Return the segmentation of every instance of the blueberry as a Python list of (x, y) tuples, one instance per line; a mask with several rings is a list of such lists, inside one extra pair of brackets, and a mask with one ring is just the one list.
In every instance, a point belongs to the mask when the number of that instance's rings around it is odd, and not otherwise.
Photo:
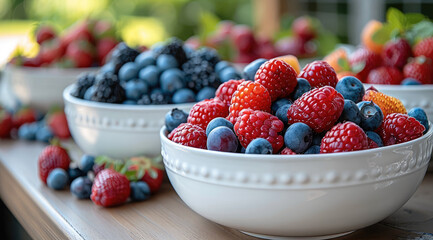
[(68, 176), (66, 171), (64, 169), (58, 168), (54, 168), (49, 174), (47, 179), (47, 183), (48, 187), (49, 187), (56, 190), (61, 190), (65, 188), (69, 180), (68, 181)]
[(71, 182), (77, 178), (85, 175), (85, 173), (79, 168), (69, 168), (67, 172), (68, 172), (68, 177), (70, 182)]
[(150, 65), (154, 65), (156, 64), (156, 60), (154, 55), (153, 52), (149, 51), (147, 51), (140, 54), (136, 57), (135, 62), (139, 69), (141, 69)]
[(419, 81), (415, 79), (411, 78), (405, 78), (401, 83), (401, 85), (420, 85), (423, 84)]
[(28, 140), (35, 140), (36, 138), (36, 133), (39, 127), (37, 122), (33, 122), (35, 123), (26, 123), (19, 127), (18, 132), (18, 137), (19, 139)]
[(149, 188), (148, 184), (142, 181), (139, 181), (135, 182), (130, 182), (130, 187), (131, 191), (130, 193), (130, 197), (132, 201), (143, 201), (149, 199), (151, 195), (150, 186)]
[(284, 135), (284, 141), (286, 146), (296, 153), (302, 153), (308, 149), (311, 145), (313, 138), (313, 131), (309, 126), (304, 123), (299, 122), (293, 124), (289, 126)]
[(229, 62), (225, 61), (222, 61), (218, 62), (215, 66), (215, 72), (218, 74), (220, 74), (221, 71), (227, 67), (232, 67)]
[(292, 103), (289, 99), (283, 98), (281, 99), (279, 99), (273, 102), (271, 106), (271, 109), (273, 113), (276, 113), (279, 108), (284, 105), (288, 104), (292, 104)]
[(311, 86), (307, 79), (302, 78), (298, 78), (297, 80), (297, 84), (293, 92), (293, 100), (295, 100), (302, 96), (305, 93), (311, 90)]
[(354, 102), (351, 100), (345, 99), (344, 102), (344, 106), (343, 111), (339, 118), (339, 122), (349, 121), (353, 122), (358, 125), (360, 125), (361, 121), (361, 114), (359, 109), (355, 102)]
[(131, 100), (126, 100), (122, 102), (122, 104), (127, 105), (137, 105), (137, 101)]
[(160, 80), (160, 84), (161, 88), (165, 94), (169, 94), (172, 95), (175, 91), (180, 89), (184, 87), (184, 73), (179, 69), (168, 69), (161, 74)]
[(248, 64), (243, 70), (243, 78), (246, 80), (254, 80), (255, 76), (255, 75), (257, 71), (263, 63), (267, 61), (266, 59), (260, 58), (261, 59), (256, 59), (256, 60)]
[(377, 129), (381, 124), (383, 120), (383, 115), (382, 111), (374, 102), (370, 101), (362, 101), (357, 104), (361, 114), (361, 122), (360, 126), (366, 131), (371, 131)]
[(289, 109), (292, 104), (288, 104), (284, 105), (279, 108), (278, 109), (275, 115), (276, 116), (287, 126), (288, 124), (288, 120), (287, 113)]
[(84, 98), (83, 99), (90, 101), (96, 90), (96, 86), (94, 85), (90, 87), (86, 90), (86, 91), (84, 95)]
[(153, 44), (150, 49), (152, 49), (150, 50), (154, 53), (160, 53), (163, 48), (165, 47), (165, 43), (163, 42), (158, 42), (154, 44)]
[(226, 67), (219, 73), (219, 77), (221, 81), (222, 82), (226, 82), (230, 80), (237, 79), (241, 79), (241, 77), (238, 72), (237, 72), (235, 68), (231, 67)]
[(353, 102), (357, 103), (361, 101), (365, 91), (364, 87), (361, 81), (355, 77), (351, 76), (345, 76), (347, 77), (343, 77), (340, 81), (339, 80), (335, 88), (339, 93), (343, 95), (344, 99), (348, 99), (353, 101)]
[(156, 63), (156, 65), (163, 71), (172, 68), (177, 68), (179, 65), (175, 57), (171, 55), (166, 54), (162, 54), (157, 58)]
[(215, 128), (211, 131), (210, 132), (207, 139), (207, 149), (209, 150), (225, 152), (236, 152), (238, 148), (238, 140), (235, 134), (232, 129), (229, 128), (224, 126), (220, 126)]
[(224, 126), (230, 128), (233, 132), (233, 127), (234, 127), (232, 123), (226, 119), (222, 117), (218, 117), (213, 119), (208, 123), (206, 130), (206, 135), (209, 136), (209, 133), (214, 129), (218, 127)]
[(108, 62), (99, 69), (98, 73), (115, 73), (116, 71), (116, 64), (113, 62)]
[(416, 107), (418, 108), (412, 108), (408, 113), (409, 116), (413, 117), (421, 123), (425, 128), (424, 135), (429, 129), (429, 125), (428, 118), (424, 110), (420, 108)]
[(119, 70), (118, 75), (118, 79), (121, 81), (128, 81), (137, 77), (140, 68), (133, 62), (126, 62)]
[(374, 141), (378, 146), (378, 147), (382, 147), (383, 146), (383, 142), (381, 138), (376, 132), (370, 131), (366, 131), (366, 133), (367, 137)]
[(172, 99), (173, 103), (177, 104), (182, 103), (195, 102), (196, 97), (194, 92), (190, 89), (186, 88), (182, 88), (182, 89), (177, 90), (173, 95)]
[(188, 59), (190, 59), (191, 55), (196, 51), (194, 49), (186, 45), (183, 46), (183, 47), (185, 54)]
[(313, 138), (312, 145), (319, 145), (320, 147), (322, 139), (326, 133), (327, 132), (321, 132), (323, 133), (318, 133), (314, 134)]
[(134, 79), (125, 83), (124, 86), (126, 97), (128, 100), (132, 100), (136, 101), (140, 99), (144, 94), (148, 93), (148, 87), (146, 83), (142, 80), (138, 79)]
[(89, 155), (86, 154), (82, 156), (80, 162), (80, 169), (85, 173), (86, 173), (94, 168), (93, 167), (95, 158), (96, 157)]
[(318, 145), (313, 145), (307, 149), (304, 153), (305, 154), (319, 154), (320, 152), (320, 146)]
[(196, 97), (196, 101), (198, 101), (198, 102), (206, 99), (210, 99), (215, 97), (215, 95), (216, 89), (212, 87), (204, 87), (197, 93)]
[(145, 81), (148, 85), (149, 87), (153, 88), (158, 86), (159, 82), (159, 77), (161, 70), (156, 66), (151, 65), (144, 68), (139, 71), (139, 79), (141, 79)]
[(43, 126), (39, 128), (38, 128), (36, 132), (36, 140), (41, 142), (50, 143), (48, 142), (54, 138), (54, 135), (50, 127), (48, 126)]
[(272, 154), (273, 150), (271, 143), (267, 140), (263, 138), (256, 138), (250, 142), (245, 151), (245, 154)]
[(91, 195), (92, 183), (92, 182), (88, 177), (84, 176), (76, 178), (72, 182), (70, 188), (71, 193), (75, 196), (80, 199), (89, 199)]
[(185, 111), (175, 108), (173, 109), (165, 115), (165, 125), (167, 129), (168, 133), (172, 131), (182, 123), (186, 123), (187, 121), (188, 115)]

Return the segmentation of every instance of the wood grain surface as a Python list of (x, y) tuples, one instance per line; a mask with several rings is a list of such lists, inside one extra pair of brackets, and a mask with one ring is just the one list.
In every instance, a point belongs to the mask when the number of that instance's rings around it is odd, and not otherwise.
[[(43, 144), (8, 140), (0, 140), (0, 197), (33, 239), (171, 239), (257, 239), (243, 234), (236, 230), (221, 226), (203, 218), (188, 208), (177, 195), (166, 178), (160, 192), (147, 201), (138, 203), (128, 203), (121, 206), (110, 208), (103, 208), (95, 205), (89, 200), (77, 200), (68, 190), (60, 191), (54, 191), (45, 186), (39, 179), (37, 175), (37, 158), (44, 146)], [(421, 186), (407, 204), (391, 216), (382, 222), (337, 239), (433, 239), (433, 174), (427, 174)], [(77, 158), (81, 153), (71, 144), (71, 154)]]

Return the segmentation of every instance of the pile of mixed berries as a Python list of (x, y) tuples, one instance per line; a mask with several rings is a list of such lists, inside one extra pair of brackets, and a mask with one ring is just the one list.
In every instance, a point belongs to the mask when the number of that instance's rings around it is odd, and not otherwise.
[(103, 156), (95, 157), (88, 155), (83, 155), (78, 165), (72, 161), (67, 151), (58, 142), (54, 142), (42, 151), (38, 159), (38, 166), (39, 176), (42, 182), (46, 184), (50, 188), (56, 190), (64, 190), (69, 186), (71, 193), (79, 199), (90, 199), (97, 205), (108, 207), (124, 203), (129, 199), (132, 201), (142, 201), (147, 199), (153, 194), (157, 192), (161, 185), (164, 177), (164, 172), (160, 158), (151, 159), (146, 157), (134, 157), (123, 160), (117, 160)]
[(79, 98), (91, 101), (135, 105), (163, 104), (195, 102), (214, 97), (216, 89), (221, 83), (233, 79), (241, 79), (240, 74), (227, 62), (221, 61), (216, 51), (209, 48), (201, 48), (197, 50), (193, 50), (185, 46), (181, 40), (174, 38), (163, 44), (158, 44), (151, 49), (140, 53), (137, 49), (131, 48), (122, 42), (116, 46), (106, 64), (96, 73), (85, 73), (80, 76), (72, 95)]
[(245, 69), (255, 73), (254, 79), (231, 80), (220, 85), (214, 98), (196, 103), (188, 114), (178, 109), (174, 109), (166, 115), (166, 127), (171, 141), (187, 146), (217, 151), (253, 154), (310, 154), (344, 152), (368, 149), (397, 144), (415, 139), (423, 135), (429, 128), (427, 117), (423, 109), (415, 108), (408, 112), (398, 99), (384, 94), (373, 88), (365, 90), (361, 81), (351, 76), (345, 77), (338, 81), (337, 75), (332, 67), (324, 61), (315, 61), (305, 66), (298, 76), (292, 67), (283, 60), (277, 58), (266, 61), (260, 65), (255, 61)]

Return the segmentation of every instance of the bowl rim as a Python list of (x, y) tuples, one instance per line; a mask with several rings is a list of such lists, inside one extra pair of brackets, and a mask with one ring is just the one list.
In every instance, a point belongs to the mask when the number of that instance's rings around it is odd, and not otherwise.
[(270, 161), (281, 162), (288, 161), (292, 162), (305, 161), (308, 159), (312, 161), (318, 160), (322, 161), (327, 160), (335, 160), (350, 157), (362, 157), (365, 153), (369, 153), (373, 154), (381, 152), (384, 150), (389, 150), (394, 148), (405, 147), (425, 140), (433, 135), (432, 123), (430, 122), (429, 127), (430, 125), (429, 131), (422, 136), (416, 139), (406, 142), (398, 144), (370, 149), (358, 151), (346, 152), (332, 153), (320, 154), (302, 154), (290, 155), (272, 154), (268, 155), (258, 154), (250, 154), (245, 158), (245, 154), (215, 151), (204, 149), (195, 148), (183, 145), (170, 141), (167, 136), (168, 134), (164, 125), (160, 130), (160, 134), (161, 142), (165, 142), (165, 143), (174, 147), (178, 147), (182, 148), (186, 150), (192, 154), (206, 154), (210, 157), (217, 159), (224, 158), (229, 159), (235, 161), (240, 161), (248, 159), (248, 161), (257, 161), (261, 162), (266, 161)]
[(365, 90), (370, 87), (375, 87), (379, 88), (380, 92), (381, 90), (394, 91), (427, 91), (432, 90), (433, 92), (433, 84), (412, 85), (397, 85), (377, 84), (373, 84), (363, 83)]
[(125, 110), (129, 111), (144, 110), (162, 110), (169, 111), (174, 108), (181, 108), (179, 109), (191, 107), (198, 102), (196, 102), (177, 104), (172, 104), (150, 105), (131, 105), (121, 104), (107, 103), (90, 101), (82, 99), (76, 98), (69, 93), (73, 90), (75, 83), (66, 87), (63, 91), (63, 97), (65, 102), (69, 102), (75, 105), (77, 105), (94, 108), (114, 110)]

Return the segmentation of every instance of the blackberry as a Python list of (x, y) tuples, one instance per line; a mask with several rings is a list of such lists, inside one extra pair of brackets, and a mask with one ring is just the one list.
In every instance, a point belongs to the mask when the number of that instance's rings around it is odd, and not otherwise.
[(214, 69), (213, 65), (209, 61), (203, 60), (197, 57), (194, 57), (181, 66), (185, 74), (185, 82), (187, 87), (194, 90), (198, 92), (202, 88), (207, 86), (217, 88), (221, 83)]
[(96, 75), (95, 86), (95, 91), (91, 97), (92, 102), (93, 101), (111, 103), (121, 103), (126, 100), (126, 96), (124, 88), (121, 86), (120, 82), (117, 77), (117, 76), (111, 73), (104, 73)]
[(179, 39), (174, 37), (169, 40), (169, 42), (160, 49), (157, 50), (157, 57), (162, 54), (168, 54), (174, 56), (179, 64), (180, 65), (184, 64), (187, 60), (187, 57), (183, 47), (183, 42)]
[(161, 92), (157, 91), (151, 93), (150, 98), (152, 102), (152, 104), (159, 105), (164, 104), (168, 104), (170, 101), (169, 97), (165, 95)]
[(89, 88), (94, 84), (95, 78), (95, 74), (92, 72), (86, 72), (88, 73), (83, 73), (78, 76), (78, 80), (75, 86), (75, 88), (72, 92), (71, 95), (75, 97), (83, 99), (84, 97), (84, 95), (88, 88)]
[(200, 59), (208, 62), (211, 63), (212, 67), (216, 67), (215, 66), (220, 60), (219, 56), (216, 50), (211, 48), (205, 47), (203, 47), (195, 51), (191, 54), (191, 58), (198, 58)]
[(138, 56), (140, 52), (135, 49), (129, 47), (123, 42), (121, 42), (113, 49), (110, 57), (108, 62), (112, 62), (115, 66), (115, 73), (119, 72), (120, 67), (124, 65), (125, 63), (134, 61), (137, 56)]
[(144, 94), (137, 102), (138, 105), (148, 105), (152, 104), (152, 101), (149, 94)]

